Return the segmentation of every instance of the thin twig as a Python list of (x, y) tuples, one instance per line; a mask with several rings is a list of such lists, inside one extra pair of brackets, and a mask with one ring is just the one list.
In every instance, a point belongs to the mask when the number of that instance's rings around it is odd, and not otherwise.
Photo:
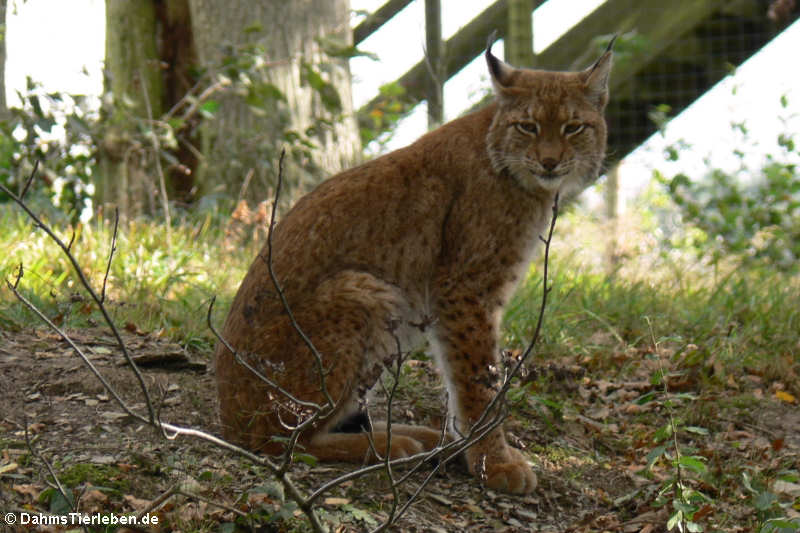
[(241, 356), (233, 347), (218, 331), (213, 324), (212, 319), (212, 311), (216, 300), (216, 296), (212, 296), (207, 313), (207, 324), (212, 333), (223, 345), (227, 349), (232, 353), (237, 362), (243, 366), (270, 387), (287, 397), (291, 402), (304, 407), (312, 409), (321, 409), (316, 403), (304, 401), (296, 397), (272, 380), (267, 377), (245, 360)]
[(104, 276), (100, 300), (102, 304), (105, 300), (107, 283), (114, 253), (116, 250), (116, 245), (119, 217), (119, 209), (117, 205), (115, 208), (115, 217), (111, 245), (108, 258), (106, 271)]
[[(548, 295), (552, 288), (547, 285), (550, 247), (558, 214), (558, 205), (559, 195), (556, 194), (552, 208), (552, 216), (546, 238), (540, 237), (545, 246), (544, 256), (543, 281), (544, 288), (536, 327), (532, 338), (522, 355), (504, 380), (503, 385), (468, 431), (458, 439), (429, 451), (405, 458), (393, 460), (389, 463), (394, 467), (416, 463), (412, 470), (396, 481), (399, 485), (404, 482), (425, 462), (442, 457), (411, 496), (397, 513), (394, 519), (395, 521), (406, 512), (434, 476), (450, 461), (501, 425), (506, 415), (498, 410), (490, 418), (490, 414), (505, 395), (513, 378), (519, 375), (523, 365), (532, 352), (540, 337)], [(357, 471), (347, 473), (320, 486), (306, 499), (312, 503), (329, 490), (346, 482), (385, 468), (384, 463), (363, 467)]]
[(274, 271), (273, 264), (273, 236), (278, 202), (282, 185), (285, 154), (285, 149), (282, 149), (279, 160), (279, 168), (274, 199), (272, 207), (267, 239), (267, 257), (265, 258), (259, 253), (259, 257), (266, 262), (270, 277), (293, 328), (301, 338), (313, 355), (320, 379), (320, 387), (327, 404), (323, 407), (332, 412), (336, 404), (331, 397), (327, 388), (322, 356), (297, 322), (280, 283)]
[(21, 276), (21, 271), (14, 285), (6, 279), (6, 284), (18, 300), (22, 303), (35, 314), (49, 327), (63, 339), (83, 361), (84, 363), (125, 412), (128, 415), (144, 423), (149, 423), (149, 419), (137, 413), (120, 397), (116, 391), (94, 365), (86, 355), (64, 331), (55, 324), (32, 303), (17, 290), (17, 285)]
[[(76, 504), (70, 496), (68, 495), (66, 490), (60, 481), (49, 461), (43, 455), (36, 451), (31, 441), (28, 429), (28, 424), (27, 413), (24, 411), (24, 434), (26, 445), (31, 454), (43, 463), (51, 476), (57, 489), (63, 498), (71, 508), (73, 512), (77, 512), (77, 508)], [(88, 533), (87, 525), (83, 524), (82, 528), (85, 533)]]
[(157, 509), (178, 491), (179, 485), (175, 484), (157, 498), (151, 501), (148, 506), (137, 514), (137, 521), (141, 521), (144, 516), (149, 514)]
[(232, 512), (238, 516), (243, 517), (247, 517), (247, 514), (233, 507), (210, 499), (197, 494), (192, 493), (180, 490), (175, 492), (188, 498), (194, 499), (225, 510)]
[(77, 260), (68, 247), (63, 242), (28, 206), (25, 202), (0, 183), (0, 189), (11, 197), (26, 213), (34, 222), (40, 228), (59, 246), (68, 258), (82, 285), (97, 305), (117, 342), (120, 347), (126, 361), (133, 371), (145, 401), (150, 420), (155, 422), (155, 413), (149, 393), (140, 370), (129, 353), (119, 331), (100, 298), (90, 284)]
[(505, 378), (501, 387), (479, 417), (475, 424), (482, 424), (497, 404), (503, 402), (512, 381), (520, 372), (538, 342), (543, 322), (547, 299), (552, 287), (548, 286), (549, 256), (554, 230), (559, 210), (559, 193), (557, 192), (554, 198), (552, 208), (552, 214), (547, 237), (539, 237), (544, 244), (543, 277), (543, 292), (537, 321), (534, 333), (528, 345), (512, 369)]
[(389, 515), (382, 525), (377, 528), (375, 532), (384, 530), (394, 523), (399, 502), (399, 495), (398, 486), (395, 479), (390, 459), (390, 455), (392, 434), (392, 407), (397, 388), (399, 384), (402, 366), (406, 358), (403, 354), (400, 340), (391, 324), (389, 328), (395, 344), (396, 353), (392, 360), (395, 364), (392, 373), (393, 380), (391, 389), (387, 390), (382, 380), (381, 382), (387, 397), (387, 403), (386, 412), (387, 416), (385, 429), (386, 437), (386, 448), (384, 460), (384, 470), (389, 480), (390, 486), (392, 493), (392, 503)]
[(29, 188), (37, 172), (40, 161), (39, 159), (35, 159), (33, 169), (25, 183), (23, 188), (19, 196), (23, 199)]
[(655, 337), (654, 332), (650, 318), (646, 316), (645, 319), (648, 325), (651, 337), (658, 362), (660, 375), (662, 382), (663, 390), (666, 398), (665, 407), (667, 411), (671, 430), (675, 455), (676, 477), (675, 486), (675, 495), (679, 501), (684, 502), (683, 489), (684, 487), (682, 466), (680, 461), (681, 457), (674, 415), (671, 403), (669, 399), (669, 393), (667, 379), (662, 364), (659, 344)]
[[(171, 220), (164, 174), (161, 164), (160, 145), (157, 134), (152, 127), (155, 125), (150, 102), (149, 97), (147, 84), (142, 84), (142, 92), (148, 119), (151, 125), (151, 140), (154, 151), (154, 157), (159, 183), (161, 198), (165, 217), (166, 235), (167, 247), (171, 249)], [(140, 79), (145, 80), (144, 73), (140, 71)]]

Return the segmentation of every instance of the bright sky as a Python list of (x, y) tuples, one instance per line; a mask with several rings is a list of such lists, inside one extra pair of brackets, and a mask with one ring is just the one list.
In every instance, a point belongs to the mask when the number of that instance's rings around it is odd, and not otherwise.
[[(800, 23), (799, 21), (738, 69), (734, 76), (728, 76), (670, 124), (665, 136), (655, 135), (625, 160), (620, 173), (620, 198), (623, 203), (637, 194), (649, 183), (654, 167), (666, 172), (687, 172), (691, 176), (702, 176), (706, 158), (717, 166), (732, 169), (738, 162), (730, 153), (740, 138), (731, 131), (730, 122), (745, 122), (750, 130), (752, 139), (760, 139), (759, 150), (754, 150), (748, 161), (756, 166), (763, 158), (763, 153), (777, 153), (777, 133), (800, 130), (800, 75), (796, 68), (787, 68), (787, 58), (795, 58), (800, 47)], [(361, 44), (360, 48), (376, 53), (382, 61), (376, 62), (362, 57), (351, 62), (354, 79), (354, 102), (357, 108), (377, 93), (377, 87), (398, 77), (422, 58), (424, 43), (424, 1), (417, 0), (375, 34)], [(541, 5), (533, 14), (534, 51), (541, 51), (605, 0), (550, 0)], [(450, 120), (479, 100), (489, 86), (482, 57), (478, 57), (445, 84), (445, 119)], [(490, 0), (442, 0), (444, 39), (449, 37), (490, 4)], [(401, 123), (388, 148), (397, 148), (412, 141), (428, 128), (424, 103)], [(682, 137), (695, 149), (676, 164), (665, 164), (662, 149)], [(385, 0), (350, 0), (354, 9), (375, 10)], [(788, 109), (780, 108), (780, 97), (786, 95), (790, 104)], [(397, 46), (396, 35), (403, 35), (404, 46)], [(500, 41), (494, 49), (501, 58), (503, 48)], [(781, 118), (789, 118), (787, 126), (782, 125)], [(737, 95), (731, 94), (735, 86)]]
[[(800, 49), (800, 23), (796, 23), (771, 44), (670, 124), (666, 141), (658, 135), (627, 158), (621, 176), (623, 197), (632, 195), (649, 181), (653, 166), (666, 169), (661, 153), (665, 143), (684, 137), (694, 148), (691, 157), (685, 157), (679, 165), (683, 170), (702, 169), (704, 156), (721, 166), (732, 164), (731, 147), (736, 140), (729, 123), (744, 121), (765, 150), (752, 156), (757, 159), (774, 150), (778, 131), (800, 131), (800, 76), (796, 68), (787, 65)], [(15, 92), (24, 88), (26, 74), (42, 83), (46, 89), (98, 95), (102, 87), (101, 67), (104, 50), (104, 0), (11, 0), (8, 7), (6, 80), (9, 105), (17, 103)], [(357, 108), (375, 95), (379, 86), (397, 78), (422, 58), (424, 41), (424, 1), (416, 0), (359, 47), (379, 55), (379, 62), (362, 57), (352, 60), (354, 102)], [(533, 18), (534, 50), (542, 50), (599, 5), (604, 0), (549, 0), (536, 10)], [(451, 119), (480, 99), (490, 86), (480, 56), (445, 85), (445, 118)], [(490, 4), (492, 0), (442, 0), (444, 39), (449, 37)], [(389, 146), (395, 148), (411, 142), (427, 129), (425, 107), (421, 104), (416, 112), (403, 121)], [(353, 10), (375, 11), (386, 0), (350, 0)], [(788, 110), (780, 109), (779, 100), (784, 93), (791, 103)], [(778, 118), (792, 115), (788, 130)], [(77, 13), (81, 24), (65, 24), (66, 20), (74, 20)], [(495, 53), (502, 55), (502, 43), (497, 43)], [(403, 35), (403, 44), (398, 46), (397, 35)], [(736, 98), (731, 95), (734, 85), (738, 88)], [(42, 36), (46, 36), (48, 45), (42, 46)]]

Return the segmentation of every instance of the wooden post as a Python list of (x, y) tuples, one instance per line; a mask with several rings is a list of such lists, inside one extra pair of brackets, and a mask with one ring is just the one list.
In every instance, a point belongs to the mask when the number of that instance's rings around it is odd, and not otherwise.
[(428, 84), (426, 92), (426, 98), (428, 110), (428, 129), (434, 129), (443, 123), (443, 93), (444, 77), (442, 56), (441, 5), (441, 0), (425, 0), (426, 40), (426, 57), (429, 69)]
[(508, 7), (508, 30), (505, 42), (505, 59), (509, 64), (519, 67), (534, 67), (532, 14), (536, 0), (509, 0)]

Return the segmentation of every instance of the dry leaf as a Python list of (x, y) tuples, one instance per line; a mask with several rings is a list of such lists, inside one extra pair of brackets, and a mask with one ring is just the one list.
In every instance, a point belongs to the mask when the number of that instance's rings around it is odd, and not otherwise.
[(150, 501), (138, 498), (132, 495), (125, 495), (123, 499), (133, 510), (138, 511), (146, 509), (150, 505)]
[(15, 491), (21, 494), (30, 496), (33, 501), (37, 500), (42, 489), (42, 487), (32, 484), (20, 484), (18, 485), (13, 485), (12, 488)]
[(107, 504), (108, 498), (105, 494), (98, 490), (90, 490), (85, 492), (81, 499), (82, 504), (87, 505), (93, 509), (97, 509)]
[(329, 497), (324, 499), (324, 503), (327, 505), (345, 505), (350, 503), (350, 499), (346, 498), (334, 497)]
[(775, 397), (780, 400), (787, 403), (794, 403), (798, 400), (791, 394), (782, 390), (776, 390), (775, 393)]

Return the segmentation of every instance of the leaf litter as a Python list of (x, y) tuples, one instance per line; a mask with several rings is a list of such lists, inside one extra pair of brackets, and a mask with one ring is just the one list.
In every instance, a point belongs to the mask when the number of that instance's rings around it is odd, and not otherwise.
[[(459, 463), (447, 464), (397, 526), (400, 531), (664, 531), (672, 509), (656, 501), (659, 489), (675, 470), (668, 461), (656, 458), (648, 469), (648, 455), (662, 445), (668, 455), (672, 436), (661, 433), (668, 424), (667, 406), (680, 414), (676, 435), (681, 446), (690, 447), (716, 479), (691, 481), (715, 498), (696, 514), (708, 530), (743, 532), (753, 525), (752, 491), (769, 491), (787, 510), (789, 519), (797, 514), (800, 480), (784, 474), (797, 472), (800, 455), (800, 415), (796, 407), (797, 384), (767, 382), (757, 374), (730, 375), (713, 384), (706, 373), (681, 367), (666, 354), (658, 358), (646, 350), (630, 350), (614, 355), (615, 365), (596, 365), (584, 355), (533, 365), (523, 392), (512, 397), (513, 414), (506, 426), (510, 442), (525, 448), (539, 475), (539, 487), (531, 496), (509, 496), (481, 488)], [(234, 521), (243, 527), (268, 521), (276, 532), (294, 530), (302, 516), (264, 471), (206, 443), (190, 440), (166, 441), (124, 414), (58, 336), (40, 329), (0, 333), (0, 493), (7, 508), (50, 512), (54, 502), (48, 474), (25, 444), (25, 423), (35, 452), (48, 459), (85, 512), (158, 513), (162, 531), (210, 529), (232, 531)], [(213, 375), (208, 353), (196, 353), (154, 336), (126, 330), (122, 336), (142, 365), (146, 382), (158, 399), (161, 419), (218, 433)], [(322, 516), (338, 531), (365, 531), (388, 518), (393, 498), (383, 475), (351, 480), (321, 499)], [(407, 368), (396, 401), (395, 421), (440, 425), (443, 391), (430, 361), (416, 359)], [(111, 338), (100, 330), (88, 329), (69, 332), (128, 402), (137, 403), (137, 386)], [(297, 463), (292, 477), (306, 492), (349, 470), (349, 465)], [(401, 498), (407, 498), (422, 480), (421, 474), (399, 489)], [(662, 365), (669, 394), (655, 376)], [(371, 409), (379, 415), (383, 406), (379, 400)], [(597, 346), (607, 342), (598, 334)]]

